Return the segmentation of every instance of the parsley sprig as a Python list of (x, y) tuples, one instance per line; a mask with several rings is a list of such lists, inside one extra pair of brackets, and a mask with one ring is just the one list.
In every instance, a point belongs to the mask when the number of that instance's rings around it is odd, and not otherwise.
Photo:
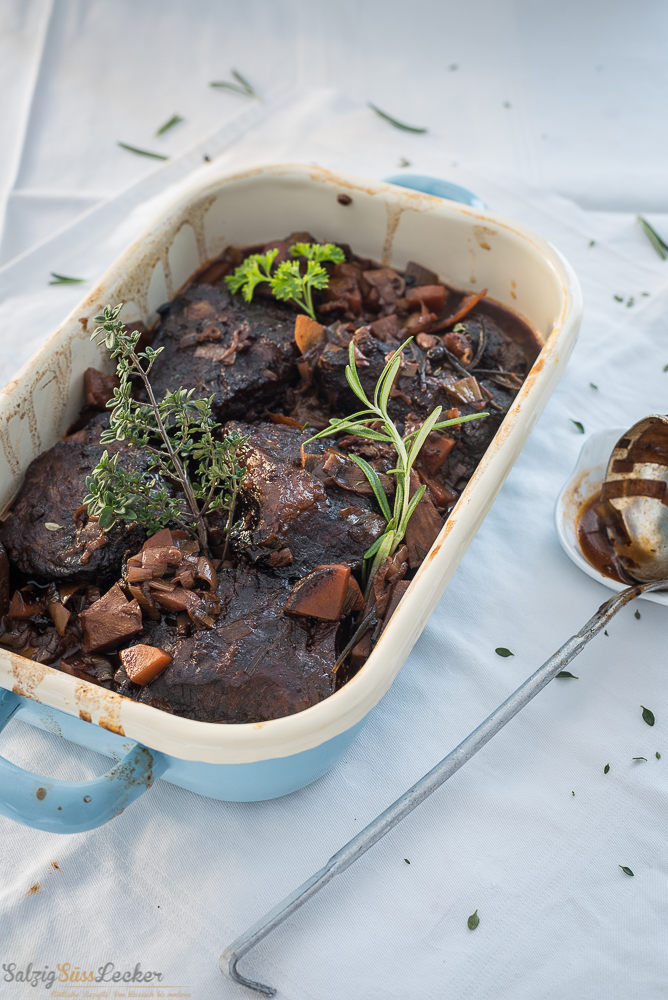
[[(176, 389), (157, 402), (148, 376), (162, 348), (137, 351), (140, 332), (128, 332), (118, 318), (122, 305), (112, 308), (106, 305), (91, 336), (108, 349), (112, 358), (118, 358), (117, 369), (120, 385), (107, 405), (112, 410), (109, 428), (100, 435), (102, 445), (124, 440), (145, 452), (149, 458), (147, 471), (129, 471), (118, 464), (118, 453), (111, 455), (105, 450), (98, 465), (86, 481), (87, 494), (83, 499), (90, 516), (97, 516), (100, 527), (108, 531), (118, 520), (139, 523), (151, 533), (174, 522), (198, 539), (204, 550), (208, 552), (208, 537), (205, 515), (217, 510), (227, 511), (227, 537), (233, 524), (236, 501), (244, 480), (245, 470), (239, 463), (239, 451), (247, 439), (236, 432), (221, 440), (214, 434), (220, 426), (212, 417), (212, 398), (194, 399), (194, 390)], [(132, 397), (132, 378), (139, 378), (149, 402), (140, 401)], [(177, 486), (176, 492), (167, 488), (166, 480)]]
[(375, 573), (385, 560), (394, 553), (404, 538), (409, 521), (426, 490), (424, 484), (410, 497), (410, 474), (421, 449), (431, 432), (490, 415), (486, 412), (438, 421), (443, 407), (437, 406), (418, 428), (402, 436), (388, 413), (390, 393), (402, 361), (402, 352), (412, 338), (409, 338), (389, 359), (379, 378), (374, 391), (373, 400), (369, 399), (360, 381), (356, 366), (354, 341), (349, 344), (349, 363), (345, 370), (346, 378), (353, 392), (365, 404), (365, 408), (345, 418), (331, 418), (328, 427), (305, 441), (302, 447), (314, 440), (342, 432), (393, 446), (397, 456), (397, 466), (385, 474), (395, 476), (396, 487), (392, 506), (375, 469), (362, 457), (349, 452), (348, 457), (359, 466), (369, 481), (386, 523), (385, 531), (366, 551), (363, 558), (367, 580), (366, 591), (368, 595)]
[(287, 260), (280, 263), (272, 274), (272, 267), (279, 250), (273, 249), (263, 254), (252, 254), (247, 257), (232, 275), (227, 276), (225, 280), (233, 293), (241, 292), (245, 301), (251, 302), (255, 288), (264, 281), (268, 283), (274, 296), (281, 301), (292, 301), (315, 321), (316, 317), (312, 296), (313, 289), (325, 289), (329, 282), (329, 275), (321, 263), (325, 262), (340, 263), (346, 259), (343, 250), (332, 243), (324, 244), (296, 243), (289, 249), (293, 258), (303, 257), (307, 262), (304, 274), (300, 260)]

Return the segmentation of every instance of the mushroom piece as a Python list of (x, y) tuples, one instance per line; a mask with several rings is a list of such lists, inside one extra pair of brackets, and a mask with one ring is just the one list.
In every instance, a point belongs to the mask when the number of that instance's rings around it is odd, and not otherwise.
[(83, 628), (82, 650), (86, 653), (97, 652), (111, 649), (121, 642), (142, 631), (142, 612), (137, 600), (128, 601), (119, 585), (115, 584), (103, 597), (81, 613), (79, 617)]
[(343, 564), (330, 564), (317, 567), (295, 584), (284, 607), (285, 613), (309, 616), (329, 621), (338, 621), (343, 617), (351, 574), (350, 566)]

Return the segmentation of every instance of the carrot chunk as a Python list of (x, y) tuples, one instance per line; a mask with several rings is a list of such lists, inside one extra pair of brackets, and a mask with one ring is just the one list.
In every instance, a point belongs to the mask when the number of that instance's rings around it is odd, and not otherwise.
[(172, 662), (172, 656), (160, 648), (144, 644), (139, 644), (120, 651), (120, 657), (124, 670), (131, 681), (137, 684), (144, 685), (148, 684)]

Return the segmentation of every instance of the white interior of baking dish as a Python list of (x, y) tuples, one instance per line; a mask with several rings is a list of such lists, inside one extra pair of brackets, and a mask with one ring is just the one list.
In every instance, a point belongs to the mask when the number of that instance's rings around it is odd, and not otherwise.
[[(89, 340), (94, 317), (106, 303), (124, 302), (123, 318), (154, 324), (159, 306), (174, 297), (199, 269), (230, 245), (250, 245), (306, 229), (317, 239), (350, 243), (357, 253), (401, 268), (412, 259), (436, 271), (446, 283), (467, 290), (489, 289), (489, 296), (524, 317), (547, 343), (497, 435), (369, 660), (357, 676), (336, 694), (302, 713), (266, 723), (239, 725), (208, 724), (179, 719), (5, 651), (0, 651), (0, 684), (75, 715), (84, 710), (96, 722), (156, 749), (187, 759), (224, 763), (258, 760), (300, 752), (339, 734), (363, 718), (390, 686), (502, 484), (561, 373), (575, 341), (582, 312), (578, 279), (555, 249), (528, 229), (490, 214), (390, 185), (334, 174), (320, 168), (290, 165), (265, 167), (203, 183), (181, 195), (117, 261), (98, 284), (0, 394), (0, 505), (5, 508), (16, 493), (29, 462), (62, 438), (83, 404), (83, 372), (90, 366), (111, 370), (109, 358)], [(338, 193), (349, 194), (352, 204), (340, 205)]]

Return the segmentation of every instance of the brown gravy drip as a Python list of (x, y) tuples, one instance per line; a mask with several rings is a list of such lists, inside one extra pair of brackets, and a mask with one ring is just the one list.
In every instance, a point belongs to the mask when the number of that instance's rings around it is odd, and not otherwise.
[(581, 551), (589, 563), (593, 566), (603, 575), (624, 584), (631, 585), (636, 582), (630, 578), (620, 563), (607, 534), (606, 526), (599, 509), (601, 505), (601, 495), (599, 491), (581, 508), (577, 521), (577, 540)]

